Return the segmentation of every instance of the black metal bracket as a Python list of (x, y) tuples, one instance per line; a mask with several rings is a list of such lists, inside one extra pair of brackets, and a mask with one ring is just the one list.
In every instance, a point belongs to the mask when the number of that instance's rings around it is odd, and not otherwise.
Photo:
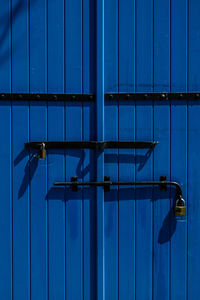
[(166, 191), (167, 190), (167, 186), (165, 182), (166, 182), (167, 179), (166, 176), (160, 176), (160, 182), (161, 182), (160, 186), (160, 190), (162, 191)]
[(191, 101), (200, 100), (200, 92), (192, 93), (168, 93), (162, 92), (164, 93), (109, 93), (105, 94), (105, 100), (116, 101), (125, 101), (129, 100), (140, 101), (153, 100), (157, 101), (174, 100), (184, 100)]
[(95, 101), (96, 96), (93, 94), (56, 94), (38, 93), (1, 93), (0, 96), (0, 101), (35, 101), (37, 102), (44, 101), (69, 102), (88, 102)]
[(73, 192), (77, 192), (78, 190), (78, 184), (77, 186), (78, 181), (78, 177), (77, 176), (73, 176), (72, 178), (71, 176), (71, 181), (72, 185), (71, 188)]
[(113, 149), (117, 148), (118, 149), (122, 148), (139, 149), (153, 149), (158, 143), (159, 142), (139, 141), (101, 141), (103, 142), (95, 141), (37, 141), (33, 142), (27, 142), (25, 143), (25, 147), (26, 149), (30, 149), (41, 150), (42, 145), (46, 149), (44, 150), (53, 149), (88, 149), (101, 150), (110, 148)]
[(67, 186), (72, 187), (72, 191), (77, 191), (78, 186), (100, 186), (104, 187), (105, 191), (109, 191), (111, 186), (159, 186), (161, 190), (165, 191), (168, 185), (169, 186), (174, 186), (176, 189), (176, 195), (178, 199), (182, 197), (182, 190), (180, 184), (174, 181), (168, 181), (166, 180), (166, 176), (162, 176), (160, 177), (160, 181), (144, 181), (126, 182), (121, 181), (115, 182), (111, 181), (109, 176), (104, 176), (104, 181), (100, 182), (78, 182), (77, 177), (73, 177), (71, 178), (71, 182), (54, 182), (55, 187), (56, 186)]

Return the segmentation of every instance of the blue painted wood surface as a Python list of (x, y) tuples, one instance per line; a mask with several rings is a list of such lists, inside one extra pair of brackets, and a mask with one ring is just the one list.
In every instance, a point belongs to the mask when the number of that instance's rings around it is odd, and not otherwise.
[[(96, 102), (25, 102), (0, 101), (0, 135), (1, 139), (0, 156), (1, 167), (0, 182), (0, 298), (4, 300), (44, 300), (51, 299), (66, 300), (95, 299), (108, 300), (126, 299), (133, 300), (198, 299), (200, 292), (199, 280), (200, 270), (199, 180), (200, 176), (199, 155), (199, 144), (200, 128), (199, 121), (200, 107), (198, 101), (139, 101), (104, 101), (104, 93), (117, 92), (200, 92), (200, 37), (199, 0), (182, 1), (178, 0), (83, 0), (0, 0), (0, 92), (43, 93), (96, 93)], [(111, 180), (158, 180), (161, 175), (180, 183), (187, 206), (187, 219), (176, 220), (173, 213), (175, 195), (173, 187), (164, 192), (156, 188), (112, 187), (109, 193), (100, 188), (88, 187), (75, 193), (68, 189), (53, 187), (53, 181), (70, 181), (72, 176), (77, 176), (80, 181), (103, 180), (104, 175), (110, 176)], [(79, 140), (158, 140), (159, 144), (154, 151), (142, 150), (109, 149), (97, 152), (90, 150), (49, 150), (45, 161), (34, 158), (35, 152), (24, 150), (24, 142), (38, 140), (74, 141)]]

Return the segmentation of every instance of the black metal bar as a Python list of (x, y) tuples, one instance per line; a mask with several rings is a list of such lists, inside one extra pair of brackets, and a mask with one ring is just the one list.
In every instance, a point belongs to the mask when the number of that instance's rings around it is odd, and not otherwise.
[(65, 141), (37, 141), (33, 142), (26, 142), (25, 144), (25, 148), (27, 149), (31, 149), (40, 150), (42, 145), (44, 144), (46, 150), (51, 149), (94, 149), (99, 150), (109, 148), (115, 149), (114, 148), (120, 149), (121, 148), (142, 149), (146, 149), (151, 148), (153, 149), (158, 143), (159, 142), (138, 141), (106, 141), (102, 142), (92, 141), (71, 141), (73, 142)]
[[(38, 102), (42, 101), (67, 102), (92, 102), (96, 100), (96, 94), (57, 94), (35, 93), (0, 93), (0, 101), (34, 101)], [(166, 100), (189, 100), (193, 101), (200, 100), (200, 92), (192, 93), (167, 93), (164, 92), (160, 93), (109, 93), (105, 94), (105, 100), (134, 100), (138, 101), (151, 100), (157, 100), (161, 101)]]
[(164, 93), (109, 93), (105, 94), (105, 100), (111, 100), (109, 101), (115, 100), (122, 101), (133, 100), (138, 101), (155, 100), (159, 101), (174, 100), (178, 101), (183, 100), (189, 100), (193, 101), (200, 100), (200, 92), (194, 93), (168, 93), (162, 92)]
[[(165, 186), (174, 186), (176, 189), (177, 193), (177, 197), (181, 197), (182, 195), (182, 190), (180, 184), (174, 181), (166, 181), (168, 180), (160, 181), (134, 181), (136, 182), (130, 181), (131, 182), (121, 181), (115, 182), (108, 180), (106, 180), (102, 182), (80, 182), (72, 180), (71, 182), (54, 182), (54, 185), (57, 186), (69, 186), (74, 188), (76, 185), (76, 187), (81, 186), (101, 186), (103, 187), (118, 186), (159, 186), (161, 189), (162, 191), (164, 185)], [(109, 179), (109, 177), (106, 177), (106, 179)]]
[(88, 102), (95, 101), (96, 96), (93, 94), (57, 94), (31, 93), (26, 94), (24, 93), (1, 93), (0, 96), (0, 101), (38, 101), (36, 102), (45, 101), (49, 101), (64, 102), (68, 101), (75, 102)]

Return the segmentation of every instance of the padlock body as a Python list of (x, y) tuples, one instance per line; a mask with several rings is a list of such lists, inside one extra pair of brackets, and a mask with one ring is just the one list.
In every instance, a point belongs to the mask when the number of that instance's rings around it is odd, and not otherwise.
[(41, 151), (41, 157), (42, 159), (46, 159), (46, 151), (47, 150), (43, 149)]
[(186, 216), (186, 206), (175, 206), (175, 216)]

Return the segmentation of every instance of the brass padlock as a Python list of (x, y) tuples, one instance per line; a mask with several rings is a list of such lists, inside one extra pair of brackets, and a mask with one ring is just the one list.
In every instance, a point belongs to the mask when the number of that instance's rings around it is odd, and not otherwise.
[(180, 195), (179, 199), (177, 199), (175, 207), (175, 216), (186, 216), (186, 210), (185, 201)]
[(46, 159), (46, 153), (45, 144), (43, 143), (41, 147), (41, 159)]
[(40, 151), (40, 154), (38, 155), (34, 155), (35, 158), (44, 159), (46, 159), (46, 154), (45, 143), (42, 143)]

